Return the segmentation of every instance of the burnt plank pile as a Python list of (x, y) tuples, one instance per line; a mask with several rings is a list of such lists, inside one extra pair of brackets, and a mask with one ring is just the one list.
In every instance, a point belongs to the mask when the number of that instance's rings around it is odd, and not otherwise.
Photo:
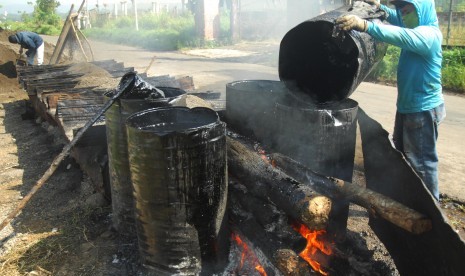
[[(27, 92), (30, 104), (37, 115), (50, 124), (57, 127), (66, 141), (71, 141), (78, 130), (84, 126), (102, 107), (107, 99), (104, 94), (115, 89), (122, 76), (129, 72), (134, 72), (134, 67), (125, 67), (123, 63), (112, 60), (103, 60), (86, 63), (76, 63), (53, 65), (31, 66), (16, 66), (18, 81), (21, 87)], [(110, 191), (107, 174), (108, 166), (105, 127), (105, 119), (103, 115), (96, 123), (85, 132), (71, 152), (71, 156), (79, 163), (81, 167), (90, 177), (97, 190), (102, 193), (109, 199)], [(141, 75), (145, 80), (153, 85), (160, 86), (178, 87), (187, 91), (194, 91), (194, 85), (192, 77), (186, 76), (178, 78), (171, 75), (153, 76)]]
[[(26, 90), (34, 108), (40, 115), (50, 123), (61, 127), (68, 140), (72, 140), (72, 130), (80, 127), (95, 114), (95, 110), (102, 106), (105, 101), (104, 94), (116, 87), (109, 86), (102, 88), (97, 87), (98, 81), (93, 83), (93, 86), (86, 86), (76, 87), (79, 83), (81, 78), (94, 73), (84, 66), (78, 66), (76, 69), (76, 64), (67, 64), (65, 65), (50, 65), (26, 67), (17, 67), (18, 79), (21, 86)], [(187, 76), (180, 79), (167, 75), (163, 76), (148, 77), (144, 74), (142, 75), (149, 82), (155, 85), (177, 87), (187, 90), (194, 90), (193, 79)], [(123, 63), (112, 60), (105, 60), (103, 61), (95, 61), (89, 63), (108, 72), (108, 77), (115, 79), (114, 84), (117, 84), (119, 80), (125, 73), (134, 71), (134, 67), (125, 67)], [(104, 77), (99, 74), (94, 77)]]

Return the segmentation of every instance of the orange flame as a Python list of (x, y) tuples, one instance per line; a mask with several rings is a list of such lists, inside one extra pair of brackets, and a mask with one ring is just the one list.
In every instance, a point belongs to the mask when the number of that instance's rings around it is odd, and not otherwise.
[(268, 157), (265, 150), (258, 146), (256, 148), (257, 153), (260, 154), (261, 159), (267, 164), (271, 165), (272, 167), (276, 168), (276, 162), (275, 160)]
[(320, 230), (312, 231), (302, 224), (294, 224), (293, 227), (296, 231), (300, 233), (303, 237), (307, 239), (307, 247), (298, 255), (310, 264), (313, 269), (323, 275), (327, 275), (329, 274), (321, 269), (321, 264), (313, 259), (318, 250), (327, 255), (331, 255), (332, 251), (331, 247), (326, 244), (322, 241), (318, 239), (318, 238), (327, 232), (324, 230)]
[(233, 239), (242, 249), (240, 264), (239, 270), (240, 268), (241, 270), (245, 262), (245, 260), (250, 260), (255, 266), (255, 268), (261, 276), (267, 276), (267, 274), (263, 266), (261, 266), (257, 258), (253, 252), (251, 251), (247, 245), (240, 237), (237, 233), (233, 233), (232, 236)]
[(267, 274), (264, 269), (261, 265), (256, 265), (255, 268), (260, 274), (262, 276), (267, 276)]

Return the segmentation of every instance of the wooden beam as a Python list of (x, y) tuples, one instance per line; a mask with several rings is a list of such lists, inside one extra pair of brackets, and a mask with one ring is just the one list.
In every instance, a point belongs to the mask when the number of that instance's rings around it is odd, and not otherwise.
[(333, 198), (337, 196), (343, 197), (360, 206), (366, 208), (372, 216), (378, 216), (400, 227), (405, 230), (415, 234), (421, 234), (431, 230), (432, 226), (431, 220), (424, 215), (388, 197), (381, 194), (349, 182), (334, 178), (320, 175), (312, 171), (298, 162), (286, 156), (279, 154), (271, 154), (272, 158), (276, 161), (276, 165), (293, 178), (312, 187), (321, 193)]
[(332, 203), (329, 198), (318, 193), (309, 186), (297, 182), (291, 179), (288, 175), (266, 163), (259, 154), (249, 148), (240, 142), (228, 136), (227, 140), (228, 148), (228, 172), (241, 181), (241, 183), (247, 187), (250, 192), (259, 197), (268, 198), (279, 208), (294, 219), (304, 224), (311, 230), (317, 230), (326, 229), (328, 224)]

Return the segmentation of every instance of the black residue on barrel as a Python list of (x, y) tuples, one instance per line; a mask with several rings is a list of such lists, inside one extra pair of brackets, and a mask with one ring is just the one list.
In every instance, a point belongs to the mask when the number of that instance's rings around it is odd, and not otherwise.
[[(281, 102), (276, 105), (277, 134), (276, 147), (278, 151), (302, 163), (312, 170), (323, 175), (334, 177), (347, 181), (352, 181), (355, 152), (358, 102), (348, 99), (330, 105), (306, 106), (299, 102), (288, 98), (287, 102)], [(350, 203), (346, 200), (341, 199), (333, 202), (331, 212), (331, 219), (327, 230), (338, 241), (344, 240), (347, 227), (347, 220)]]
[[(139, 89), (136, 87), (147, 86), (140, 84), (144, 81), (137, 77), (134, 86), (129, 86), (125, 94), (134, 95), (128, 98), (123, 97), (116, 99), (112, 105), (105, 113), (105, 120), (109, 161), (108, 166), (110, 181), (112, 204), (112, 218), (113, 226), (120, 234), (134, 237), (136, 236), (134, 214), (133, 191), (130, 176), (128, 151), (127, 148), (127, 137), (125, 123), (126, 119), (133, 113), (151, 108), (169, 106), (171, 101), (181, 96), (186, 93), (183, 89), (167, 87), (158, 87), (157, 89), (163, 91), (165, 97), (153, 99), (142, 93), (134, 93), (131, 91)], [(114, 92), (110, 92), (104, 95), (108, 98), (113, 97)], [(123, 78), (120, 83), (127, 81)], [(138, 95), (140, 98), (133, 97)]]
[(347, 99), (331, 105), (308, 106), (294, 100), (288, 98), (287, 100), (277, 103), (275, 111), (278, 133), (277, 132), (278, 139), (276, 144), (279, 151), (295, 159), (315, 171), (324, 175), (331, 176), (348, 181), (352, 181), (353, 163), (355, 152), (356, 132), (358, 104), (355, 100)]
[(313, 98), (315, 102), (326, 102), (337, 101), (345, 98), (347, 91), (351, 86), (358, 69), (358, 50), (354, 43), (349, 39), (344, 40), (344, 45), (339, 45), (332, 36), (333, 24), (329, 22), (322, 21), (314, 22), (308, 21), (299, 25), (287, 33), (280, 45), (279, 70), (280, 78), (285, 82), (296, 82), (288, 84), (297, 86), (291, 90), (299, 89)]
[(227, 194), (226, 147), (225, 124), (219, 120), (217, 113), (207, 108), (194, 108), (173, 107), (146, 110), (132, 115), (127, 119), (128, 149), (135, 200), (136, 220), (141, 258), (144, 265), (160, 275), (195, 275), (200, 274), (211, 275), (215, 265), (226, 259), (228, 238), (224, 228), (224, 216)]
[(342, 31), (338, 35), (334, 35), (335, 20), (341, 15), (354, 14), (374, 22), (381, 23), (377, 17), (382, 18), (385, 12), (373, 13), (366, 9), (366, 2), (365, 5), (346, 6), (341, 8), (321, 15), (304, 22), (291, 29), (283, 38), (280, 45), (279, 60), (279, 77), (296, 97), (307, 102), (312, 101), (317, 104), (337, 102), (348, 98), (351, 94), (384, 56), (387, 46), (383, 43), (377, 41), (368, 34), (363, 32), (353, 31), (348, 32)]

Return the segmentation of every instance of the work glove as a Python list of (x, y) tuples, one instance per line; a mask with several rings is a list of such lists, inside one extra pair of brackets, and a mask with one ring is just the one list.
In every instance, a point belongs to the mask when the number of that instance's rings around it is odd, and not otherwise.
[(338, 18), (337, 17), (336, 23), (337, 27), (345, 31), (356, 30), (361, 32), (365, 32), (367, 29), (367, 21), (362, 19), (359, 17), (355, 15), (346, 15)]
[(376, 7), (376, 9), (379, 9), (380, 7), (380, 2), (379, 2), (376, 0), (362, 0), (366, 3), (374, 7)]

